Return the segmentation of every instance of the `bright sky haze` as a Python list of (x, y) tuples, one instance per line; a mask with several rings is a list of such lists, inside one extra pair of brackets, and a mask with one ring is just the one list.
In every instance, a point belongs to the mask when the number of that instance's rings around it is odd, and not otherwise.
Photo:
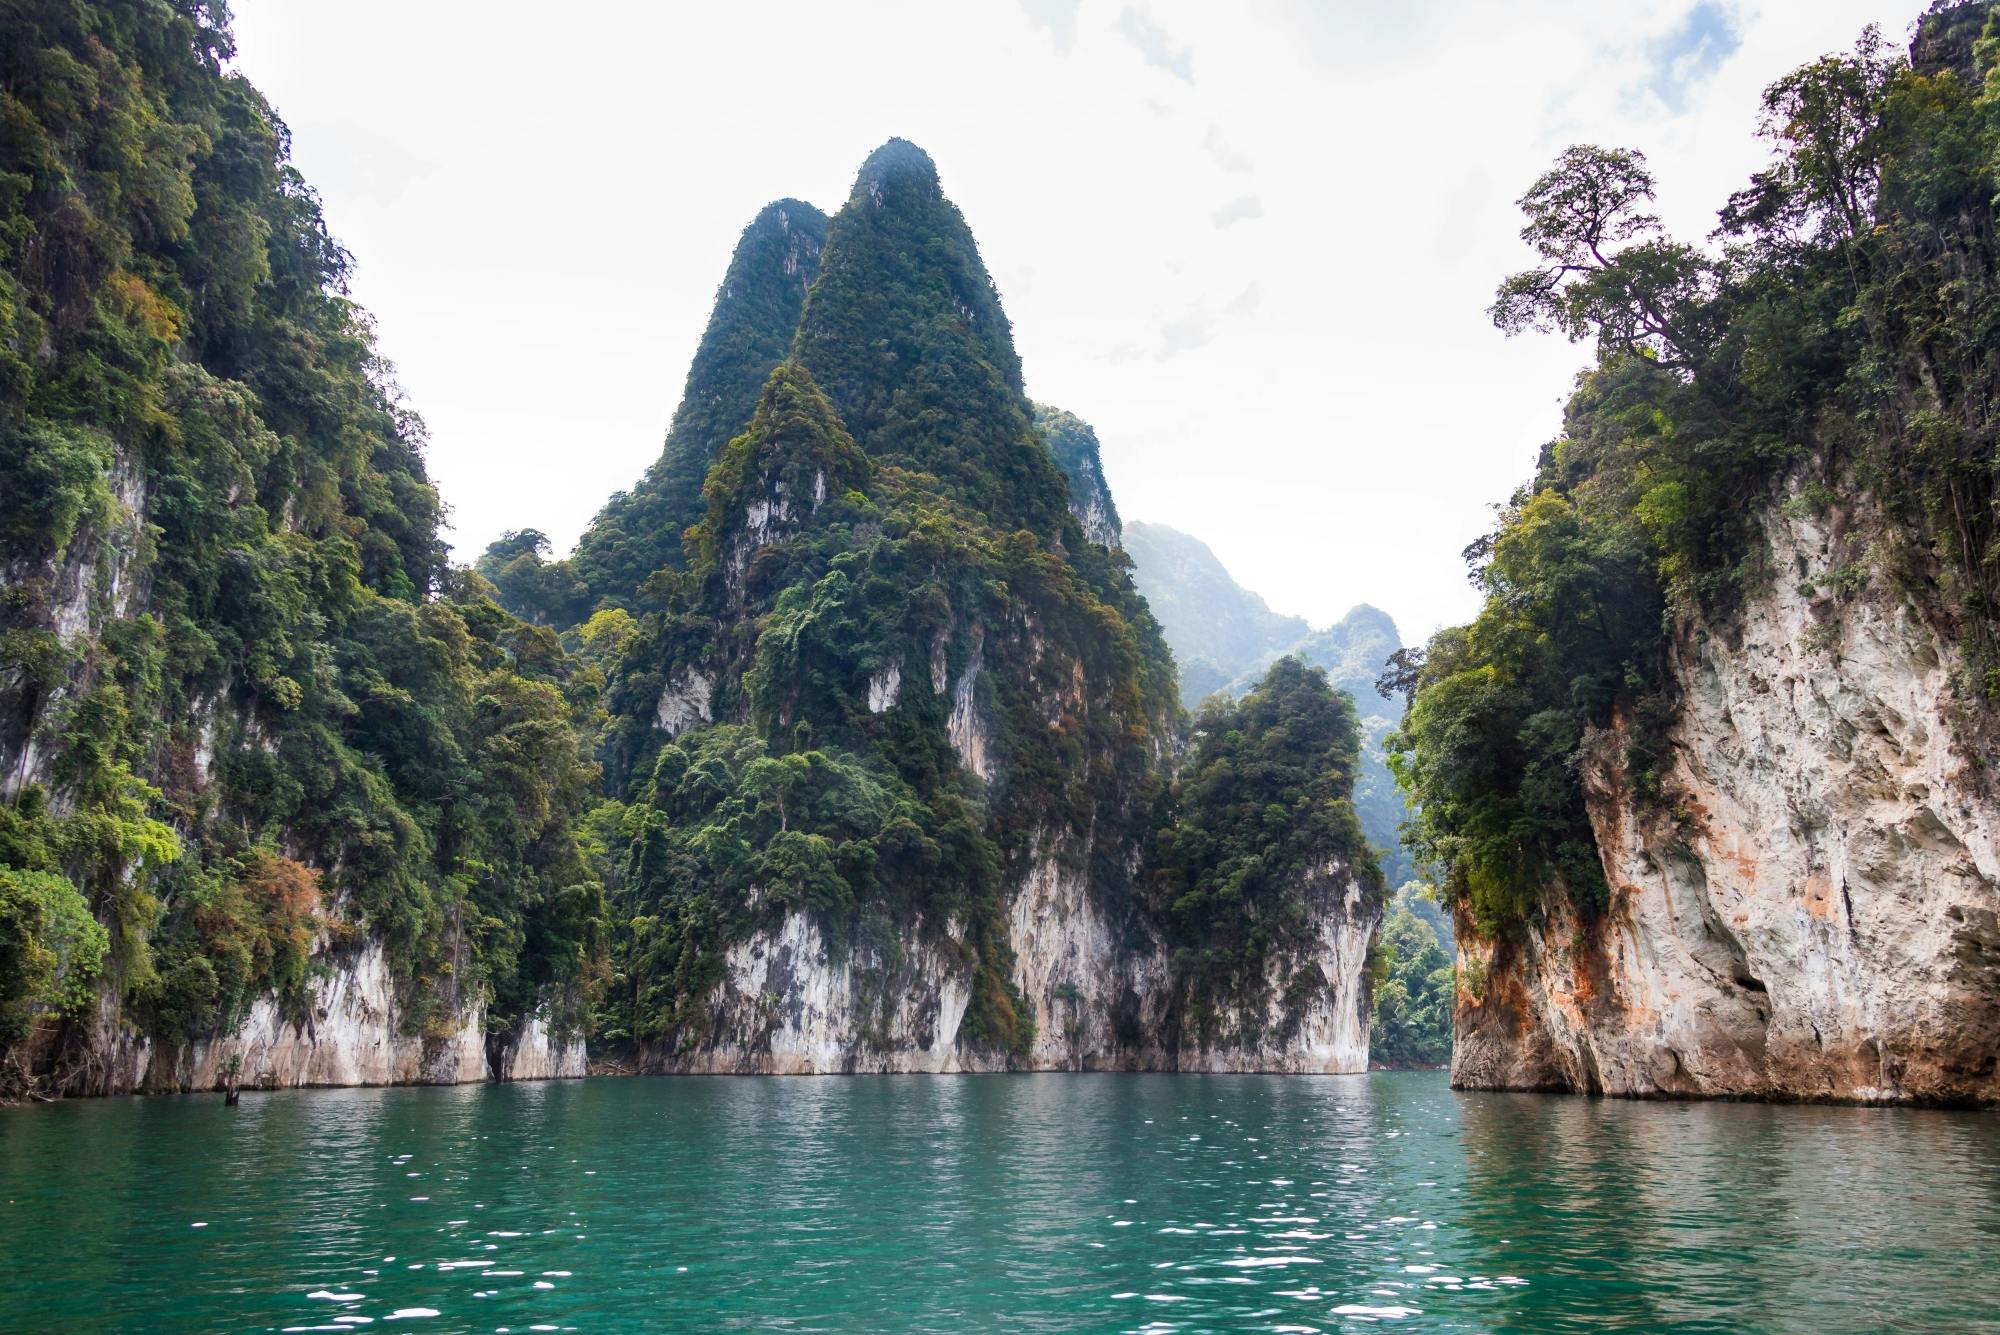
[(1273, 608), (1325, 624), (1363, 600), (1390, 610), (1410, 641), (1476, 610), (1459, 553), (1527, 474), (1589, 349), (1543, 335), (1505, 340), (1484, 316), (1497, 281), (1529, 263), (1513, 202), (1564, 146), (1578, 141), (1642, 149), (1662, 186), (1657, 210), (1675, 235), (1697, 241), (1767, 153), (1755, 136), (1762, 87), (1818, 54), (1849, 47), (1868, 22), (1903, 40), (1923, 0), (1422, 2), (1244, 3), (1006, 0), (975, 4), (416, 4), (369, 0), (235, 0), (238, 62), (291, 127), (294, 159), (318, 192), (409, 403), (428, 423), (430, 469), (450, 508), (456, 559), (467, 562), (504, 529), (539, 527), (565, 552), (610, 493), (630, 486), (656, 455), (733, 244), (763, 203), (789, 194), (837, 210), (867, 152), (898, 134), (926, 148), (975, 233), (1013, 324), (1031, 395), (1093, 423), (1121, 513), (1193, 532)]

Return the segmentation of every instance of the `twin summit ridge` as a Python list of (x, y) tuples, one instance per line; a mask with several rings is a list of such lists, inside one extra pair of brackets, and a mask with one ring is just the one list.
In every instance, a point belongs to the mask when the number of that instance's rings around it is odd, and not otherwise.
[[(998, 1065), (1350, 1070), (1366, 1067), (1365, 955), (1381, 910), (1381, 878), (1351, 812), (1358, 737), (1352, 709), (1315, 674), (1286, 663), (1232, 742), (1254, 762), (1221, 756), (1191, 810), (1173, 775), (1186, 741), (1171, 656), (1131, 577), (1093, 431), (1073, 415), (1028, 402), (1008, 320), (970, 232), (924, 150), (897, 138), (872, 153), (832, 219), (796, 199), (766, 205), (738, 242), (660, 458), (635, 488), (610, 500), (567, 561), (546, 561), (537, 534), (509, 534), (479, 562), (506, 607), (527, 619), (620, 640), (603, 755), (608, 793), (624, 793), (632, 847), (625, 892), (640, 912), (630, 1011), (615, 1018), (644, 1068), (684, 1070), (963, 1069)], [(1234, 820), (1291, 802), (1269, 846), (1248, 848)]]

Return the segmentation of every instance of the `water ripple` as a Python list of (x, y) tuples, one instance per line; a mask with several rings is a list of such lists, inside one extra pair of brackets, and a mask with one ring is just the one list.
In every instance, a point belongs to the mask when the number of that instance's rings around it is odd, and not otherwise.
[(614, 1080), (490, 1088), (282, 1093), (249, 1097), (234, 1111), (209, 1098), (119, 1100), (0, 1112), (0, 1248), (50, 1262), (18, 1267), (0, 1294), (0, 1329), (103, 1328), (851, 1331), (1343, 1331), (1401, 1325), (1443, 1330), (2000, 1330), (1989, 1274), (2000, 1247), (2000, 1120), (1990, 1115), (1721, 1105), (1649, 1105), (1451, 1093), (1437, 1075), (1338, 1078), (1086, 1076), (789, 1080)]

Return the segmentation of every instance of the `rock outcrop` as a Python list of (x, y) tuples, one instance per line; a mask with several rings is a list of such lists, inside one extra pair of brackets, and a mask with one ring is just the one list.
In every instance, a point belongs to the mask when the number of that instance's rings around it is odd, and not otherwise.
[[(223, 67), (232, 43), (225, 8), (148, 12), (140, 23), (32, 2), (10, 11), (4, 53), (11, 189), (0, 193), (0, 382), (0, 941), (0, 1099), (155, 1088), (454, 1080), (575, 1070), (575, 1043), (547, 1028), (577, 1029), (605, 900), (576, 832), (595, 778), (579, 713), (582, 668), (553, 636), (495, 607), (483, 582), (450, 567), (419, 425), (384, 378), (369, 319), (348, 297), (349, 262), (289, 159), (290, 137), (257, 90)], [(790, 268), (767, 294), (795, 317), (820, 243), (811, 211), (781, 205), (760, 226), (753, 271)], [(761, 357), (748, 317), (734, 351)], [(513, 535), (514, 556), (537, 550), (541, 535)], [(72, 75), (89, 83), (88, 96), (61, 94)]]
[(274, 996), (259, 996), (237, 1027), (217, 1037), (179, 1045), (157, 1043), (141, 1034), (120, 1032), (110, 1023), (100, 1024), (98, 1040), (113, 1057), (104, 1067), (103, 1083), (93, 1093), (159, 1092), (222, 1089), (233, 1077), (242, 1086), (262, 1088), (464, 1082), (485, 1078), (483, 1039), (477, 1014), (454, 1018), (427, 1035), (399, 1033), (394, 992), (383, 952), (372, 945), (317, 984), (303, 1014), (287, 1018)]
[[(161, 1042), (132, 1023), (106, 986), (86, 1023), (45, 1017), (24, 1046), (27, 1067), (59, 1070), (58, 1089), (99, 1095), (215, 1089), (453, 1083), (580, 1076), (585, 1072), (582, 1034), (571, 1026), (558, 1035), (542, 1017), (530, 1017), (516, 1033), (489, 1041), (483, 1004), (437, 1008), (422, 1025), (409, 1022), (410, 989), (399, 988), (382, 941), (366, 934), (358, 947), (337, 944), (323, 931), (314, 943), (307, 997), (289, 1007), (268, 990), (252, 998), (241, 1016), (218, 1032), (183, 1043)], [(145, 609), (144, 567), (133, 558), (147, 525), (151, 496), (132, 456), (120, 451), (110, 472), (117, 506), (99, 527), (80, 532), (66, 559), (45, 575), (29, 563), (9, 563), (9, 578), (24, 585), (42, 577), (54, 591), (44, 625), (82, 662), (112, 624)], [(193, 712), (188, 763), (172, 776), (178, 796), (192, 809), (217, 800), (217, 751), (228, 745), (269, 752), (257, 718), (211, 698)], [(31, 787), (61, 791), (61, 750), (48, 744), (47, 730), (22, 729), (0, 738), (0, 801), (13, 801)], [(74, 671), (34, 704), (41, 716), (59, 716), (89, 679)]]
[(1044, 404), (1034, 404), (1035, 423), (1068, 484), (1071, 510), (1088, 540), (1112, 547), (1122, 546), (1122, 522), (1102, 467), (1100, 446), (1094, 428), (1071, 413)]
[(1725, 625), (1682, 622), (1671, 649), (1679, 703), (1669, 731), (1672, 758), (1658, 798), (1642, 798), (1618, 765), (1624, 723), (1601, 736), (1588, 777), (1588, 807), (1612, 894), (1608, 913), (1587, 922), (1563, 906), (1515, 940), (1463, 943), (1453, 1083), (1466, 1088), (1548, 1088), (1633, 1096), (1722, 1096), (1851, 1101), (1993, 1102), (2000, 1099), (2000, 795), (1978, 719), (1958, 694), (1961, 654), (1908, 595), (1878, 572), (1854, 588), (1866, 542), (1872, 516), (1793, 517), (1794, 506), (1764, 519), (1772, 582)]
[[(54, 1073), (49, 1087), (65, 1092), (100, 1095), (223, 1089), (454, 1083), (575, 1077), (586, 1073), (583, 1035), (574, 1025), (555, 1030), (543, 1016), (530, 1017), (513, 1035), (489, 1035), (483, 1004), (438, 1008), (422, 1024), (411, 1022), (411, 990), (398, 984), (380, 937), (364, 934), (359, 946), (337, 944), (330, 933), (320, 932), (307, 967), (313, 980), (303, 1001), (289, 1006), (269, 991), (254, 996), (235, 1022), (190, 1042), (160, 1042), (126, 1016), (108, 983), (86, 1019), (42, 1016), (20, 1049), (25, 1069)], [(114, 505), (100, 522), (78, 532), (64, 559), (52, 566), (16, 559), (5, 563), (5, 583), (50, 591), (34, 630), (56, 637), (79, 664), (10, 721), (60, 718), (91, 683), (90, 656), (111, 627), (150, 609), (146, 565), (139, 558), (153, 497), (133, 453), (119, 450), (108, 473)], [(188, 809), (203, 809), (220, 799), (218, 755), (232, 747), (268, 755), (275, 747), (258, 716), (225, 699), (205, 698), (190, 712), (185, 764), (156, 760), (159, 775)], [(70, 809), (63, 787), (62, 753), (46, 726), (0, 728), (0, 802), (13, 803), (29, 790), (54, 791), (58, 809)], [(18, 674), (0, 674), (0, 688), (22, 691)]]

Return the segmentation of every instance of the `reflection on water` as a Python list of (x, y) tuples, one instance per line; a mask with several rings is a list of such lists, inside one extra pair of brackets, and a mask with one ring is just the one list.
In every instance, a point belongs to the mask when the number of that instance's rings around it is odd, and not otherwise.
[(499, 1087), (251, 1094), (233, 1111), (213, 1097), (103, 1101), (0, 1112), (0, 1249), (14, 1263), (0, 1302), (4, 1329), (240, 1329), (965, 1331), (1462, 1329), (1467, 1330), (2000, 1330), (2000, 1116), (1981, 1114), (1715, 1104), (1641, 1104), (1450, 1092), (1440, 1074), (1339, 1077), (1086, 1076), (607, 1080)]

